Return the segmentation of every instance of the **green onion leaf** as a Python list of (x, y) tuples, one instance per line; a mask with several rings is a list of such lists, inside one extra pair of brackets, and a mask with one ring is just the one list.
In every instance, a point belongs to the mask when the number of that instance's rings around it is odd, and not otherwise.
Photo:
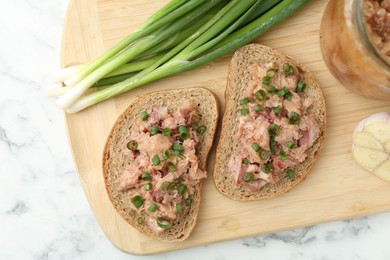
[(262, 165), (261, 168), (264, 173), (269, 174), (272, 170), (272, 166), (270, 164), (266, 163)]
[(141, 217), (140, 216), (137, 220), (138, 225), (139, 224), (143, 224), (144, 223), (144, 219)]
[(295, 143), (292, 141), (288, 141), (286, 145), (289, 149), (293, 149), (295, 147)]
[(145, 172), (142, 172), (141, 176), (142, 180), (150, 180), (150, 174), (148, 172), (144, 171)]
[(244, 105), (249, 103), (250, 102), (249, 98), (246, 97), (246, 98), (241, 99), (240, 101), (240, 105)]
[(134, 206), (138, 209), (139, 208), (143, 205), (144, 199), (143, 201), (142, 197), (137, 195), (138, 196), (134, 196), (132, 199), (132, 202)]
[(277, 96), (279, 97), (283, 97), (287, 92), (286, 93), (286, 89), (284, 86), (283, 89), (282, 89), (277, 92)]
[(285, 63), (283, 65), (283, 70), (285, 77), (287, 77), (294, 74), (294, 68), (291, 64)]
[(255, 98), (259, 101), (264, 101), (266, 98), (266, 94), (264, 90), (260, 90), (255, 93)]
[(262, 82), (264, 85), (268, 86), (270, 84), (269, 80), (270, 82), (270, 77), (266, 75), (266, 76), (263, 77)]
[(161, 190), (163, 191), (167, 191), (172, 187), (171, 182), (163, 182), (160, 187)]
[(189, 198), (185, 200), (186, 205), (191, 205), (193, 201), (191, 198)]
[(279, 153), (279, 155), (278, 155), (280, 160), (283, 161), (287, 159), (287, 153), (284, 151), (282, 149)]
[(159, 127), (155, 125), (156, 126), (152, 126), (149, 130), (149, 131), (152, 136), (157, 134), (159, 130)]
[(176, 150), (174, 150), (173, 153), (175, 156), (180, 156), (182, 153), (182, 151)]
[(303, 82), (299, 81), (297, 84), (296, 88), (296, 92), (303, 92), (306, 88), (306, 84)]
[(274, 86), (272, 86), (272, 85), (268, 87), (267, 92), (271, 94), (274, 93), (275, 93), (276, 90)]
[(275, 136), (270, 136), (270, 139), (269, 144), (271, 153), (273, 154), (277, 153), (275, 151)]
[(165, 136), (170, 136), (171, 134), (171, 129), (167, 128), (163, 128), (165, 129), (162, 129), (162, 134)]
[(271, 79), (273, 79), (276, 74), (276, 70), (273, 68), (271, 68), (267, 70), (266, 75)]
[(127, 147), (128, 149), (134, 151), (135, 149), (136, 151), (138, 147), (138, 143), (134, 141), (131, 141), (127, 143)]
[(288, 169), (286, 172), (288, 178), (291, 180), (295, 179), (295, 174), (293, 169)]
[(165, 149), (162, 153), (162, 157), (165, 159), (169, 159), (170, 158), (170, 154), (169, 150)]
[(240, 110), (241, 115), (246, 115), (250, 113), (249, 109), (248, 108), (244, 108)]
[(245, 158), (243, 159), (242, 160), (242, 164), (247, 165), (249, 162), (250, 161), (246, 158)]
[(149, 118), (149, 114), (145, 111), (143, 111), (140, 116), (143, 121), (145, 121)]
[(157, 208), (157, 205), (154, 203), (150, 204), (150, 206), (148, 207), (148, 211), (153, 212), (155, 212)]
[(243, 177), (243, 180), (248, 183), (250, 183), (254, 181), (254, 173), (250, 172), (246, 172)]
[(278, 115), (282, 113), (282, 109), (279, 107), (273, 107), (273, 110), (276, 115)]
[(256, 143), (252, 143), (252, 145), (251, 146), (253, 150), (257, 152), (260, 148), (260, 146)]
[(183, 151), (183, 146), (180, 144), (173, 144), (172, 146), (172, 150), (177, 151)]
[(255, 105), (254, 108), (255, 112), (259, 112), (263, 111), (263, 106), (259, 105)]
[(152, 158), (152, 165), (155, 166), (160, 164), (160, 160), (158, 156), (156, 155), (155, 154)]
[(181, 125), (180, 127), (179, 125), (179, 132), (181, 140), (183, 140), (183, 141), (188, 139), (188, 131), (186, 127), (186, 126)]
[(177, 203), (176, 206), (176, 210), (178, 214), (179, 212), (179, 214), (183, 212), (183, 207), (181, 203)]
[(269, 158), (270, 154), (270, 152), (264, 149), (260, 149), (259, 154), (260, 160), (261, 158), (264, 162), (265, 161)]
[(162, 217), (158, 217), (156, 220), (158, 226), (165, 229), (170, 228), (172, 225), (172, 221), (164, 218)]
[(276, 136), (279, 132), (279, 127), (275, 124), (271, 124), (268, 129), (268, 132), (270, 136)]
[(198, 134), (204, 134), (206, 131), (207, 127), (204, 125), (200, 126), (199, 126), (196, 131)]
[(294, 125), (299, 125), (300, 119), (300, 115), (298, 113), (294, 112), (290, 112), (288, 116), (289, 118), (289, 124)]
[(175, 172), (177, 169), (174, 163), (172, 162), (168, 162), (168, 168), (169, 172)]
[(178, 188), (178, 194), (180, 195), (184, 195), (184, 194), (187, 190), (187, 186), (183, 184), (180, 184)]

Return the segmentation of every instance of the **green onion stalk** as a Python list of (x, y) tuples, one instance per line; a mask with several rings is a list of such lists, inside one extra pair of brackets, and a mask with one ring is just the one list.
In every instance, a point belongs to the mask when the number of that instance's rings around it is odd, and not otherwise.
[[(81, 79), (75, 84), (65, 88), (65, 94), (58, 100), (58, 104), (69, 113), (75, 113), (92, 105), (162, 78), (196, 68), (232, 52), (253, 40), (267, 31), (272, 27), (285, 19), (310, 0), (253, 0), (241, 1), (237, 0), (227, 1), (210, 0), (200, 5), (195, 5), (195, 1), (172, 1), (168, 4), (172, 13), (193, 3), (192, 8), (188, 8), (184, 14), (177, 16), (172, 20), (166, 18), (171, 14), (161, 15), (161, 19), (154, 15), (155, 23), (149, 21), (141, 27), (140, 31), (149, 30), (149, 32), (136, 37), (129, 35), (131, 44), (123, 44), (121, 49), (114, 54), (106, 55), (105, 61), (96, 66), (100, 58), (90, 63), (69, 70), (68, 76), (77, 71), (84, 71), (68, 78), (67, 82), (72, 82), (76, 77)], [(110, 85), (88, 94), (83, 93), (92, 86), (103, 86)], [(156, 13), (163, 14), (168, 8), (163, 9)], [(175, 37), (167, 44), (159, 44), (166, 42), (171, 37)], [(164, 23), (155, 24), (164, 19)]]

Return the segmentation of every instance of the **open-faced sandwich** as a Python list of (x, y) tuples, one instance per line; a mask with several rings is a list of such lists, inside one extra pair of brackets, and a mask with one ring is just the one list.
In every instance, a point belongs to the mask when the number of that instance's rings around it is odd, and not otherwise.
[(213, 176), (216, 187), (221, 193), (234, 200), (255, 200), (272, 197), (287, 192), (304, 179), (316, 161), (323, 143), (326, 127), (325, 102), (320, 87), (311, 73), (302, 65), (280, 52), (258, 44), (250, 44), (238, 50), (233, 57), (230, 64), (225, 95), (226, 103), (222, 126), (221, 136), (217, 148), (216, 161)]
[(154, 239), (165, 241), (180, 241), (188, 237), (195, 225), (199, 209), (201, 194), (201, 182), (207, 176), (206, 169), (206, 163), (208, 154), (212, 145), (218, 118), (218, 110), (216, 100), (211, 92), (202, 88), (194, 88), (182, 90), (173, 90), (152, 93), (140, 98), (130, 105), (117, 120), (110, 133), (105, 146), (103, 156), (103, 172), (107, 193), (115, 208), (125, 221), (144, 234)]

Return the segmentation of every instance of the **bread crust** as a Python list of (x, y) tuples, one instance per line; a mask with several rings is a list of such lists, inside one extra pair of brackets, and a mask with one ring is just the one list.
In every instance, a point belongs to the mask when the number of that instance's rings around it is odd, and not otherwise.
[(132, 122), (139, 117), (140, 113), (146, 110), (153, 105), (163, 106), (167, 107), (170, 113), (177, 111), (184, 101), (191, 99), (197, 104), (197, 109), (202, 116), (200, 123), (208, 128), (205, 134), (199, 136), (199, 141), (196, 152), (199, 159), (199, 164), (202, 169), (206, 169), (207, 158), (213, 143), (219, 115), (217, 100), (213, 93), (206, 89), (202, 88), (190, 88), (188, 89), (168, 90), (151, 93), (141, 97), (132, 103), (119, 117), (113, 126), (107, 139), (105, 145), (103, 152), (103, 176), (107, 193), (115, 209), (127, 223), (145, 235), (156, 240), (172, 242), (175, 241), (181, 241), (187, 238), (195, 226), (201, 199), (201, 191), (202, 181), (196, 186), (190, 211), (185, 218), (173, 223), (172, 228), (168, 229), (160, 234), (156, 234), (145, 224), (139, 224), (137, 220), (141, 216), (136, 211), (132, 211), (130, 198), (123, 192), (118, 191), (120, 175), (127, 164), (125, 157), (121, 151), (121, 145), (132, 130)]
[[(311, 72), (306, 69), (305, 66), (296, 61), (291, 57), (269, 47), (258, 44), (249, 44), (236, 51), (229, 66), (227, 81), (227, 86), (225, 92), (225, 110), (222, 122), (222, 128), (220, 137), (217, 148), (213, 176), (214, 183), (218, 191), (231, 199), (239, 201), (250, 201), (271, 198), (289, 191), (304, 179), (310, 171), (319, 156), (321, 149), (323, 145), (326, 132), (326, 116), (325, 101), (320, 87)], [(238, 121), (240, 105), (239, 100), (245, 97), (246, 90), (249, 83), (254, 80), (254, 75), (250, 72), (249, 67), (254, 64), (266, 64), (270, 62), (275, 62), (280, 65), (286, 62), (297, 66), (300, 71), (301, 79), (308, 85), (302, 95), (311, 97), (314, 101), (312, 106), (308, 110), (318, 124), (320, 129), (319, 137), (311, 147), (307, 151), (307, 159), (303, 162), (294, 167), (295, 173), (295, 179), (291, 180), (285, 175), (275, 184), (268, 184), (264, 186), (258, 191), (248, 191), (235, 184), (232, 175), (227, 168), (227, 163), (230, 159), (231, 153), (238, 145), (237, 135), (239, 123)]]

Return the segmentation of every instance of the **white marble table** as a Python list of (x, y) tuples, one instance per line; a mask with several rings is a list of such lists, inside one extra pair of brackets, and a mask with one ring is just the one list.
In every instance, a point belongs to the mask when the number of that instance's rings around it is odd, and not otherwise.
[(336, 260), (390, 259), (390, 212), (356, 219), (330, 223), (240, 240), (204, 246), (156, 256), (140, 257), (125, 254), (113, 247), (101, 230), (85, 198), (74, 167), (67, 141), (62, 111), (55, 106), (55, 101), (45, 98), (43, 94), (46, 87), (51, 85), (51, 72), (59, 66), (59, 61), (62, 25), (68, 1), (64, 0), (16, 0), (3, 2), (0, 11), (0, 192), (0, 259), (174, 259), (287, 259), (291, 260), (300, 259)]

